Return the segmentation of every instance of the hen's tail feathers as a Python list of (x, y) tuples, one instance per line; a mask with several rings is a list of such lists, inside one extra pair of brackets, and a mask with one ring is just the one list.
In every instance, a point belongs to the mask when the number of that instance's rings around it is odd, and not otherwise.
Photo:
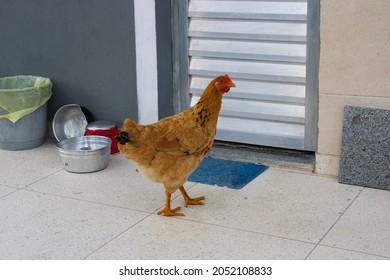
[(115, 137), (115, 138), (121, 145), (125, 145), (127, 142), (131, 142), (131, 141), (127, 132), (126, 131), (122, 131), (118, 133)]

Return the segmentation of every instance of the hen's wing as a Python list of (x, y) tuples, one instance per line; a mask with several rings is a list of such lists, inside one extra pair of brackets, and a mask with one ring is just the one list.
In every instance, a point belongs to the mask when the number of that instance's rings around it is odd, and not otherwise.
[(212, 143), (213, 139), (208, 130), (205, 128), (197, 126), (176, 126), (173, 122), (165, 133), (156, 140), (155, 144), (155, 148), (159, 151), (174, 155), (189, 155), (193, 154), (198, 155), (203, 153)]

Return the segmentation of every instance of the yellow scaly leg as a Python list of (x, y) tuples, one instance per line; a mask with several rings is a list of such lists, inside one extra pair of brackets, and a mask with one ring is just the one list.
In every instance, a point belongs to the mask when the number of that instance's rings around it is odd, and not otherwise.
[(188, 195), (183, 186), (182, 185), (179, 189), (181, 193), (183, 196), (186, 208), (189, 205), (200, 205), (204, 204), (204, 203), (200, 201), (205, 199), (205, 197), (203, 196), (191, 199)]
[(177, 212), (180, 208), (181, 207), (177, 207), (173, 209), (171, 209), (170, 204), (171, 197), (171, 193), (167, 191), (166, 192), (166, 200), (165, 207), (157, 213), (159, 214), (157, 215), (161, 215), (162, 214), (166, 216), (184, 216), (184, 214), (182, 213), (177, 213)]

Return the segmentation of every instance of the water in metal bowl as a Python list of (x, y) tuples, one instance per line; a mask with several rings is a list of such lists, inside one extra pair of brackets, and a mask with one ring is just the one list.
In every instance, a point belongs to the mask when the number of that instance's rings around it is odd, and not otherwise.
[(108, 166), (110, 156), (111, 140), (110, 138), (102, 136), (82, 136), (78, 137), (75, 137), (63, 140), (56, 144), (59, 151), (60, 157), (65, 169), (70, 172), (81, 173), (95, 172), (103, 169)]

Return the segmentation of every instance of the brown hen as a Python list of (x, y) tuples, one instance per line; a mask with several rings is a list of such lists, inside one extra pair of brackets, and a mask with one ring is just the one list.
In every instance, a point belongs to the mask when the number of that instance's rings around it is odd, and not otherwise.
[(235, 86), (227, 74), (213, 79), (206, 88), (198, 102), (192, 107), (179, 114), (162, 119), (158, 122), (147, 125), (141, 125), (128, 118), (124, 122), (121, 132), (116, 137), (119, 149), (126, 158), (134, 161), (143, 175), (153, 181), (163, 183), (166, 194), (166, 203), (164, 208), (157, 213), (169, 216), (184, 216), (184, 214), (177, 212), (181, 207), (170, 208), (171, 194), (179, 189), (184, 198), (185, 206), (203, 204), (204, 196), (190, 199), (183, 186), (189, 176), (198, 166), (209, 151), (213, 143), (222, 100), (222, 95)]

